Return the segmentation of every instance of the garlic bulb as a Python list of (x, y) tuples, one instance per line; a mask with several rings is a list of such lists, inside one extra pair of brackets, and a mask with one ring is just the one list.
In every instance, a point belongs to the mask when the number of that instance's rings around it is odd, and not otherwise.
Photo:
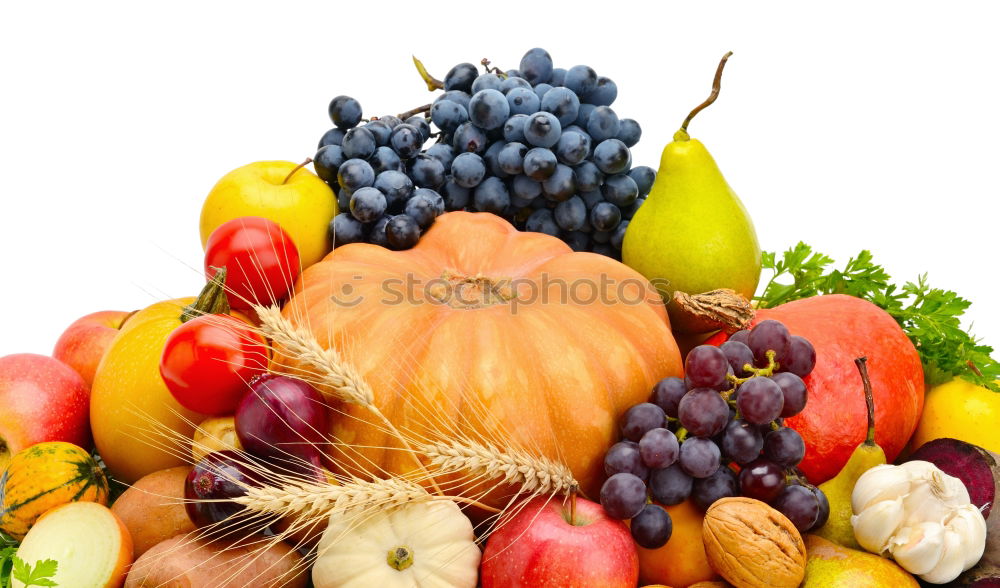
[(900, 465), (881, 465), (867, 471), (859, 478), (852, 493), (852, 525), (859, 544), (868, 551), (879, 554), (887, 553), (904, 569), (930, 583), (939, 584), (950, 582), (979, 561), (985, 549), (986, 523), (980, 510), (971, 504), (968, 492), (961, 480), (946, 474), (929, 462), (913, 461)]

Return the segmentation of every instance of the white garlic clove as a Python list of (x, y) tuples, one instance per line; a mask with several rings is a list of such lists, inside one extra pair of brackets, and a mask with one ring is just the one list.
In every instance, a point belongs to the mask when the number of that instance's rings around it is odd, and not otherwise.
[(919, 575), (924, 581), (935, 584), (942, 584), (950, 582), (959, 576), (964, 569), (965, 555), (962, 551), (963, 545), (962, 537), (957, 533), (949, 529), (944, 529), (943, 554), (935, 567), (928, 572)]
[(852, 492), (852, 507), (854, 514), (858, 514), (870, 505), (880, 501), (894, 499), (909, 492), (911, 476), (909, 471), (893, 465), (880, 465), (866, 471), (858, 480)]
[(967, 489), (962, 481), (941, 471), (934, 463), (918, 460), (903, 463), (900, 467), (910, 472), (914, 479), (918, 478), (930, 482), (936, 497), (947, 504), (955, 506), (971, 502)]
[(896, 530), (903, 521), (904, 515), (903, 498), (896, 498), (892, 500), (886, 500), (869, 505), (860, 514), (852, 516), (851, 521), (857, 541), (865, 549), (873, 553), (882, 554), (887, 548), (891, 537), (895, 534)]
[(889, 551), (898, 564), (911, 573), (917, 575), (928, 573), (937, 566), (943, 554), (944, 546), (944, 527), (936, 522), (925, 522), (916, 525), (902, 527), (890, 542)]
[(903, 463), (898, 466), (910, 473), (913, 478), (928, 478), (931, 472), (940, 470), (936, 465), (930, 462), (921, 460), (914, 460)]
[(971, 568), (981, 559), (985, 549), (987, 526), (980, 510), (971, 503), (955, 508), (952, 518), (947, 522), (946, 527), (955, 532), (962, 538), (963, 542), (962, 550), (965, 555), (963, 570)]
[(909, 494), (903, 498), (905, 512), (904, 525), (911, 526), (927, 521), (942, 524), (951, 517), (954, 507), (941, 500), (939, 496), (940, 488), (933, 480), (922, 479), (912, 482)]

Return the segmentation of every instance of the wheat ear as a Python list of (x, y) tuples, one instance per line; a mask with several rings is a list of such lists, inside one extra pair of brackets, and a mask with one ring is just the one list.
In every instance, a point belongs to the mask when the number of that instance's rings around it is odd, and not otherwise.
[(575, 494), (580, 486), (566, 465), (541, 456), (536, 456), (513, 446), (502, 449), (491, 443), (479, 443), (470, 439), (462, 439), (421, 444), (416, 449), (429, 459), (430, 465), (445, 473), (453, 473), (464, 471), (512, 484), (519, 485), (525, 490), (537, 494), (558, 493), (568, 495)]
[(266, 514), (292, 515), (301, 518), (325, 517), (332, 514), (373, 509), (395, 509), (411, 503), (422, 502), (438, 498), (428, 493), (421, 485), (397, 477), (367, 481), (358, 479), (340, 484), (288, 480), (279, 486), (248, 487), (245, 495), (234, 498), (233, 501), (255, 512)]
[(298, 328), (282, 315), (277, 306), (266, 307), (258, 305), (253, 306), (261, 322), (260, 332), (319, 373), (321, 391), (340, 401), (365, 407), (402, 443), (404, 447), (414, 458), (421, 471), (425, 474), (438, 495), (443, 495), (443, 491), (417, 456), (409, 442), (375, 404), (373, 390), (367, 382), (352, 365), (345, 361), (336, 349), (327, 349), (320, 345), (311, 332), (303, 328)]

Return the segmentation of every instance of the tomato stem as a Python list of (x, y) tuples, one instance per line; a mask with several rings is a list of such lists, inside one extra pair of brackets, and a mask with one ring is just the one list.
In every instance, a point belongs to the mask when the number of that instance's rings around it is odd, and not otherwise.
[(182, 323), (206, 314), (229, 314), (230, 308), (225, 287), (226, 273), (226, 267), (210, 267), (216, 272), (202, 290), (195, 302), (184, 308), (180, 318)]

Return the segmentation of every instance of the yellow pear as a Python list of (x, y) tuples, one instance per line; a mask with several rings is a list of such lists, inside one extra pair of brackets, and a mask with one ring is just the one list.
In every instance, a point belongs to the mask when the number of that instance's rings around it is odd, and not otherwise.
[(855, 486), (860, 476), (871, 468), (887, 463), (884, 451), (874, 440), (875, 428), (873, 396), (870, 381), (866, 367), (866, 358), (862, 357), (854, 360), (861, 374), (867, 407), (868, 427), (866, 439), (854, 451), (847, 462), (835, 477), (819, 485), (819, 489), (825, 494), (830, 506), (830, 513), (827, 522), (815, 531), (816, 535), (843, 546), (855, 549), (861, 548), (855, 537), (851, 519), (853, 515), (851, 497)]
[(710, 97), (691, 112), (674, 138), (663, 150), (659, 170), (649, 195), (626, 229), (622, 251), (623, 261), (651, 281), (668, 301), (677, 290), (694, 294), (720, 288), (730, 288), (750, 299), (755, 292), (761, 272), (761, 252), (752, 222), (741, 201), (726, 181), (713, 158), (702, 143), (688, 135), (687, 127), (692, 117), (716, 99), (727, 54), (719, 65)]
[(869, 588), (874, 587), (911, 588), (919, 588), (919, 583), (907, 572), (891, 560), (863, 551), (843, 547), (815, 535), (808, 534), (804, 537), (807, 551), (807, 558), (805, 578), (800, 588)]

